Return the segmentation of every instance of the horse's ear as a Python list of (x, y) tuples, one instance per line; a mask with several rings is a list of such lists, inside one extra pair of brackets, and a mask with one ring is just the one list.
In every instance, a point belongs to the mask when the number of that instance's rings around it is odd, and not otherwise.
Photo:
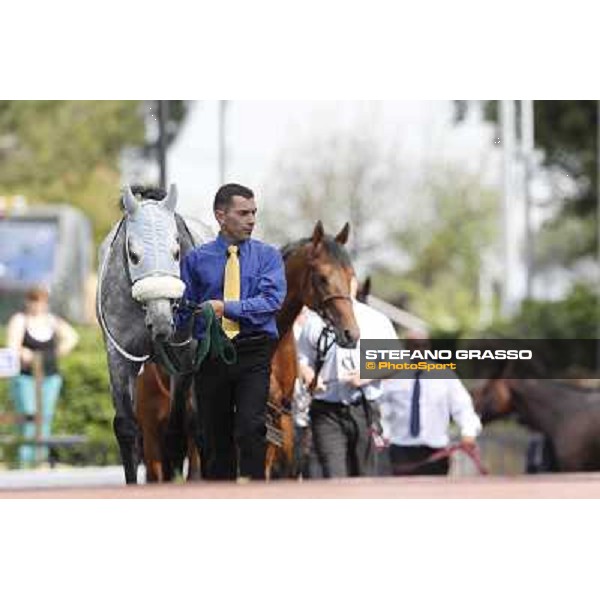
[(175, 184), (171, 184), (168, 193), (166, 197), (163, 201), (163, 205), (171, 212), (175, 212), (178, 196), (177, 192), (177, 188)]
[(363, 283), (363, 284), (360, 291), (363, 296), (365, 298), (370, 295), (371, 283), (371, 277), (367, 276)]
[(127, 213), (132, 217), (138, 209), (139, 205), (138, 202), (133, 194), (131, 189), (129, 185), (124, 187), (122, 199), (123, 207)]
[(344, 245), (347, 243), (349, 235), (350, 229), (350, 224), (347, 222), (339, 233), (336, 235), (335, 240), (338, 244)]
[(322, 222), (318, 220), (315, 226), (312, 236), (312, 243), (315, 247), (321, 242), (324, 237), (324, 230)]

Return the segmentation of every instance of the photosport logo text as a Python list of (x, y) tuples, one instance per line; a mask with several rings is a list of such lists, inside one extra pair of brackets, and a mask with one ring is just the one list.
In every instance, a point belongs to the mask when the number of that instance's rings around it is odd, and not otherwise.
[(360, 350), (360, 370), (362, 378), (412, 378), (417, 371), (427, 373), (429, 377), (463, 377), (477, 379), (486, 379), (501, 376), (509, 378), (573, 378), (584, 369), (591, 372), (598, 367), (597, 357), (598, 345), (597, 340), (539, 340), (505, 339), (462, 340), (432, 339), (427, 341), (428, 347), (410, 348), (401, 340), (376, 340), (362, 339)]

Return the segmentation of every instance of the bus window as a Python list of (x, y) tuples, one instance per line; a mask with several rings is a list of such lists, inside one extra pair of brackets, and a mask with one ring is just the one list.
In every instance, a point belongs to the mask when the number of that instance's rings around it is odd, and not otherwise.
[(0, 222), (0, 282), (4, 285), (18, 284), (22, 285), (41, 284), (50, 285), (52, 278), (58, 241), (58, 222), (44, 221), (25, 221), (6, 219)]

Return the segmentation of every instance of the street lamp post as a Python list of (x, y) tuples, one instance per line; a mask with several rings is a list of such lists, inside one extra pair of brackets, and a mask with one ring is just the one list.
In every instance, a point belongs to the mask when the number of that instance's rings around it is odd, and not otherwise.
[(521, 103), (521, 143), (522, 155), (524, 166), (524, 182), (523, 180), (525, 211), (525, 238), (524, 242), (526, 278), (526, 298), (532, 297), (534, 259), (533, 244), (533, 232), (531, 214), (531, 180), (533, 172), (534, 128), (534, 109), (532, 100), (523, 100)]
[(501, 309), (504, 316), (511, 314), (514, 307), (514, 270), (516, 262), (515, 252), (517, 247), (515, 237), (515, 229), (513, 225), (512, 212), (515, 200), (514, 185), (515, 124), (515, 104), (513, 100), (501, 100), (500, 104), (501, 112), (500, 112), (502, 136), (503, 164), (503, 202), (502, 207), (503, 257), (503, 279)]
[(503, 282), (501, 304), (502, 316), (511, 317), (519, 308), (523, 299), (529, 294), (531, 285), (530, 267), (532, 262), (530, 244), (531, 231), (529, 200), (529, 187), (533, 146), (533, 106), (531, 101), (521, 101), (520, 106), (520, 136), (517, 138), (516, 102), (512, 100), (501, 100), (500, 105), (503, 157), (503, 196), (502, 213), (503, 231), (502, 246)]
[(159, 181), (161, 189), (166, 189), (167, 177), (167, 161), (166, 157), (167, 143), (167, 132), (168, 110), (168, 101), (164, 100), (158, 100), (158, 124), (159, 128), (158, 135), (158, 152), (159, 174)]
[(219, 103), (219, 121), (218, 134), (219, 138), (218, 140), (219, 162), (219, 177), (220, 185), (224, 185), (227, 171), (227, 117), (228, 101), (222, 99)]
[[(597, 273), (600, 268), (600, 100), (597, 103), (597, 145), (596, 149), (597, 159), (597, 212), (596, 216), (597, 236)], [(597, 320), (597, 327), (596, 363), (597, 373), (600, 373), (600, 320)], [(600, 300), (600, 282), (596, 281), (596, 290), (597, 300), (596, 309), (599, 310)]]

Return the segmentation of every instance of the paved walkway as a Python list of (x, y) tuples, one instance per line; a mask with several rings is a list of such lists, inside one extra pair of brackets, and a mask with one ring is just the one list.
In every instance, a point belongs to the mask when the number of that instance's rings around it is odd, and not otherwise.
[(559, 474), (555, 475), (502, 477), (498, 476), (441, 478), (429, 477), (325, 480), (240, 483), (181, 483), (154, 485), (124, 486), (121, 467), (104, 468), (22, 472), (12, 471), (0, 473), (0, 498), (121, 498), (125, 499), (164, 498), (248, 499), (275, 498), (324, 499), (367, 498), (600, 498), (600, 474)]
[[(0, 492), (7, 489), (27, 489), (64, 487), (75, 488), (93, 486), (97, 487), (114, 486), (121, 486), (124, 482), (123, 469), (119, 466), (110, 466), (106, 467), (92, 467), (78, 468), (58, 467), (54, 469), (48, 468), (13, 470), (0, 471)], [(140, 469), (140, 480), (144, 480), (143, 469)]]

